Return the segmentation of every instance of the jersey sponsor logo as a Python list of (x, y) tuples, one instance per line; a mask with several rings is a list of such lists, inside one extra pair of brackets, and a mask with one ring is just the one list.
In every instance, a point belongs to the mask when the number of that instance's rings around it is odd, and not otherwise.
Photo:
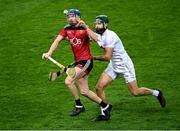
[(70, 39), (71, 44), (74, 46), (80, 45), (82, 43), (81, 40), (82, 39), (78, 39), (74, 37), (75, 38)]

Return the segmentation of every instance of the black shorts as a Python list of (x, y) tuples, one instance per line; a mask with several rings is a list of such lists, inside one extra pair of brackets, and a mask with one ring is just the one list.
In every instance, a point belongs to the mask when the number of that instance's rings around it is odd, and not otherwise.
[(80, 68), (81, 69), (87, 74), (89, 74), (93, 67), (93, 60), (89, 59), (91, 60), (83, 60), (75, 63), (75, 66)]

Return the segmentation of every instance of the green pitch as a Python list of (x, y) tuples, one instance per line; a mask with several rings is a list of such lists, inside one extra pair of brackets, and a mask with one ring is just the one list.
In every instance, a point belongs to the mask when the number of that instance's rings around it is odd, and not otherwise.
[[(89, 129), (93, 130), (98, 129), (107, 130), (120, 129), (167, 129), (180, 129), (180, 79), (179, 75), (180, 71), (180, 43), (180, 0), (103, 0), (86, 1), (52, 0), (0, 0), (0, 129), (33, 129), (42, 129), (46, 130), (55, 129)], [(81, 99), (86, 108), (86, 112), (82, 113), (79, 117), (70, 117), (69, 113), (72, 109), (74, 104), (72, 96), (64, 83), (65, 74), (60, 77), (56, 82), (49, 82), (47, 79), (49, 72), (58, 70), (59, 69), (50, 62), (44, 61), (41, 58), (42, 53), (48, 50), (49, 46), (58, 33), (61, 28), (66, 24), (66, 20), (63, 14), (63, 9), (77, 8), (81, 11), (83, 20), (92, 27), (95, 15), (104, 14), (109, 16), (110, 22), (109, 27), (117, 33), (121, 38), (127, 51), (131, 57), (135, 65), (137, 77), (140, 86), (157, 87), (164, 91), (167, 101), (167, 107), (162, 109), (157, 101), (154, 97), (142, 97), (134, 98), (129, 92), (122, 78), (119, 78), (107, 88), (106, 92), (109, 102), (113, 104), (112, 119), (107, 122), (100, 122), (94, 123), (89, 121), (99, 114), (99, 107), (94, 103), (82, 96)], [(68, 42), (63, 42), (52, 56), (66, 66), (73, 61), (72, 52)], [(91, 90), (95, 91), (96, 82), (107, 63), (94, 62), (94, 68), (89, 77), (89, 85)], [(91, 43), (92, 55), (102, 54), (102, 50), (94, 43)]]

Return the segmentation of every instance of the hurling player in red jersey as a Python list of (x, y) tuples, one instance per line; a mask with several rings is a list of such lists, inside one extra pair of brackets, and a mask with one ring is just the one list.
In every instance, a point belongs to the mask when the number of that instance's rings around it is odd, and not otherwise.
[[(81, 112), (85, 111), (85, 109), (82, 103), (81, 103), (79, 95), (76, 87), (74, 83), (74, 81), (76, 82), (80, 90), (80, 93), (101, 106), (101, 116), (100, 114), (97, 120), (106, 120), (110, 119), (110, 113), (112, 106), (111, 104), (108, 104), (102, 101), (102, 99), (98, 97), (95, 93), (90, 90), (89, 91), (88, 82), (88, 78), (87, 76), (90, 72), (93, 67), (93, 62), (91, 54), (89, 44), (90, 46), (90, 40), (88, 35), (87, 28), (83, 27), (84, 26), (79, 25), (80, 17), (80, 11), (76, 9), (71, 9), (64, 11), (67, 17), (68, 25), (67, 25), (62, 29), (57, 37), (52, 44), (48, 52), (44, 54), (46, 59), (54, 52), (58, 45), (63, 39), (68, 38), (71, 44), (71, 47), (74, 54), (76, 75), (73, 79), (69, 76), (66, 77), (65, 82), (65, 83), (71, 92), (75, 100), (75, 107), (71, 114), (69, 115), (74, 116), (78, 116)], [(56, 76), (58, 75), (57, 73)]]

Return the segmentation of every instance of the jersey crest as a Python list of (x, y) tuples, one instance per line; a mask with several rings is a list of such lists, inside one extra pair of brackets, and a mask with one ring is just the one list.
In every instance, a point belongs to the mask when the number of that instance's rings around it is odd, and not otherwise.
[(82, 44), (81, 39), (77, 39), (75, 36), (74, 38), (70, 39), (70, 41), (73, 46), (77, 46), (81, 44)]

